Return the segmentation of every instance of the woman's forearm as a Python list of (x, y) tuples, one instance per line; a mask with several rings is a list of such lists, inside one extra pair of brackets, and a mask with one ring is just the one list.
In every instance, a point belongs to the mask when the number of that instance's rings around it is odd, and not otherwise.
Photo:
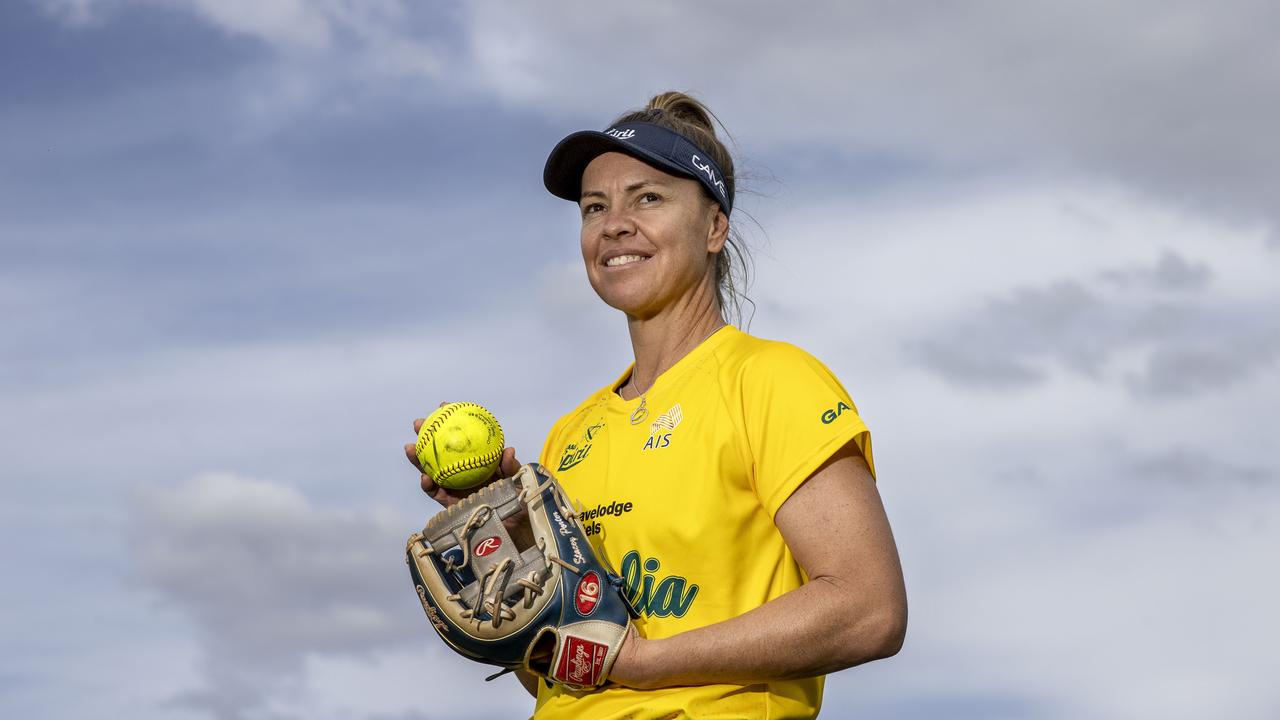
[(905, 601), (899, 603), (888, 593), (859, 591), (848, 581), (819, 577), (803, 586), (738, 617), (664, 639), (636, 641), (630, 656), (625, 652), (612, 678), (624, 685), (643, 688), (720, 683), (748, 684), (820, 675), (896, 654), (902, 645), (906, 623)]

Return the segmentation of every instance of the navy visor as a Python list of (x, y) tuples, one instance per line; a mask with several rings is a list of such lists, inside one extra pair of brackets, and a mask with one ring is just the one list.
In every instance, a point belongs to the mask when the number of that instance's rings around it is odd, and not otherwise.
[(599, 155), (608, 152), (623, 152), (667, 172), (699, 181), (720, 205), (727, 216), (731, 212), (733, 199), (719, 167), (709, 155), (682, 135), (659, 125), (646, 122), (628, 122), (614, 126), (604, 131), (589, 130), (572, 133), (558, 143), (549, 156), (544, 169), (544, 184), (553, 195), (576, 203), (580, 201), (582, 175), (588, 164)]

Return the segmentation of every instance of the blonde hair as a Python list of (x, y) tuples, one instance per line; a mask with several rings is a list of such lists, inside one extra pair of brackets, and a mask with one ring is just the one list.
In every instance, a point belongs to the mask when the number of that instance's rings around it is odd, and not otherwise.
[[(685, 93), (677, 91), (666, 91), (652, 97), (644, 109), (625, 113), (614, 120), (613, 125), (629, 122), (647, 122), (658, 125), (680, 134), (711, 156), (719, 167), (730, 197), (736, 197), (736, 176), (732, 155), (717, 135), (714, 125), (724, 126), (705, 104)], [(750, 257), (746, 250), (745, 243), (734, 222), (730, 217), (730, 229), (724, 246), (717, 256), (715, 274), (717, 301), (727, 320), (741, 325), (743, 304), (753, 304), (745, 294), (750, 274)], [(707, 197), (714, 202), (719, 202), (708, 193)]]

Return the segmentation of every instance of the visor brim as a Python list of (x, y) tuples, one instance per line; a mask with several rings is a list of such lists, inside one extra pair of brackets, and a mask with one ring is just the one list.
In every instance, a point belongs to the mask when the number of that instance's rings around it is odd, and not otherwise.
[(619, 152), (629, 155), (661, 170), (680, 177), (698, 179), (675, 162), (637, 146), (623, 142), (600, 131), (587, 130), (572, 133), (559, 142), (551, 152), (544, 168), (544, 185), (552, 195), (576, 203), (580, 201), (582, 176), (587, 166), (598, 156), (608, 152)]

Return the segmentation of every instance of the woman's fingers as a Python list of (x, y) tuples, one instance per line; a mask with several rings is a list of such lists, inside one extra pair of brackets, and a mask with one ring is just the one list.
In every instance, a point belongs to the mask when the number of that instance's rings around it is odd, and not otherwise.
[(420, 476), (420, 485), (424, 493), (434, 498), (435, 498), (438, 492), (443, 492), (443, 489), (436, 484), (428, 474), (422, 473)]
[(514, 448), (508, 447), (503, 450), (498, 469), (498, 476), (504, 478), (514, 476), (521, 466), (521, 463), (516, 459)]
[(414, 443), (406, 443), (404, 446), (405, 454), (410, 463), (421, 471), (423, 471), (419, 463), (416, 452), (416, 447)]

